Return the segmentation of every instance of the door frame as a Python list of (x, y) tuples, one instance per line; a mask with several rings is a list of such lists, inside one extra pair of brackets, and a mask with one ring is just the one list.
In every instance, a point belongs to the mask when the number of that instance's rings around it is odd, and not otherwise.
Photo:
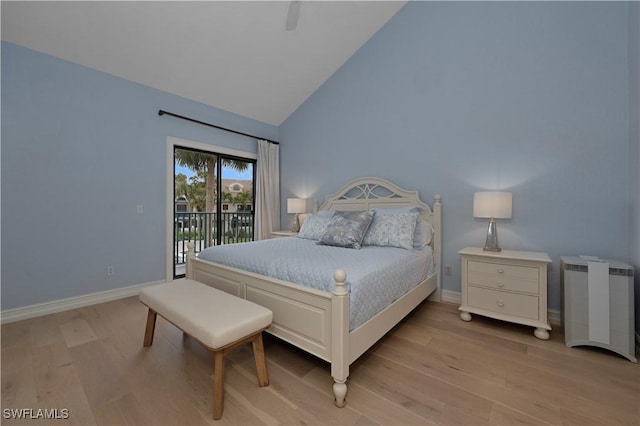
[(178, 137), (168, 136), (166, 142), (166, 156), (167, 162), (166, 187), (166, 200), (165, 257), (166, 261), (165, 270), (165, 278), (167, 282), (173, 280), (173, 272), (174, 252), (173, 243), (174, 221), (174, 150), (176, 146), (181, 147), (219, 154), (228, 155), (243, 158), (250, 160), (257, 160), (257, 153), (248, 152), (179, 138)]

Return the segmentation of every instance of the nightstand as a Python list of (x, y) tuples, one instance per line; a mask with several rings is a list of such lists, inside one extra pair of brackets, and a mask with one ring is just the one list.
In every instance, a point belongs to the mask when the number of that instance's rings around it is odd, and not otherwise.
[(547, 268), (552, 261), (546, 253), (508, 250), (497, 252), (485, 251), (481, 248), (467, 247), (458, 252), (462, 259), (462, 302), (460, 308), (460, 318), (465, 321), (471, 321), (471, 313), (477, 314), (501, 320), (535, 327), (534, 335), (539, 339), (548, 340), (550, 328), (547, 317)]
[(271, 231), (270, 234), (270, 238), (274, 238), (289, 237), (299, 235), (297, 234), (299, 233), (288, 230), (283, 230), (279, 231)]

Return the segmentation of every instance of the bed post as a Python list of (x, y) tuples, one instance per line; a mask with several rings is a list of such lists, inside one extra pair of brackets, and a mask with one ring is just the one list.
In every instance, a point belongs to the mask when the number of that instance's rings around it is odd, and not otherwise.
[(333, 389), (336, 407), (345, 407), (345, 400), (347, 389), (346, 381), (349, 374), (349, 326), (350, 322), (349, 309), (349, 294), (345, 287), (346, 275), (345, 270), (339, 269), (334, 272), (335, 287), (332, 292), (331, 345), (331, 374), (334, 380)]
[(193, 279), (193, 260), (195, 256), (194, 245), (193, 241), (192, 243), (190, 240), (187, 244), (188, 251), (187, 252), (186, 272), (185, 277), (187, 279)]
[(435, 231), (434, 234), (434, 247), (435, 263), (437, 270), (437, 288), (435, 293), (431, 299), (438, 302), (442, 301), (442, 275), (443, 271), (442, 260), (442, 221), (441, 198), (440, 194), (436, 194), (434, 198), (434, 202), (432, 210), (432, 225)]

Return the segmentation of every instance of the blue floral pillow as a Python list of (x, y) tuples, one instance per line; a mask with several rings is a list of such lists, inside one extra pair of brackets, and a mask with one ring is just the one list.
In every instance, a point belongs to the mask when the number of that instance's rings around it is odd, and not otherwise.
[(331, 218), (335, 214), (335, 210), (320, 210), (316, 213), (317, 215), (317, 216), (325, 218)]
[(374, 211), (349, 212), (351, 211), (337, 211), (330, 220), (325, 232), (320, 239), (319, 244), (349, 248), (360, 249), (362, 241), (372, 221), (374, 215)]
[[(418, 216), (413, 238), (413, 248), (417, 249), (421, 249), (426, 245), (430, 243), (432, 235), (432, 225), (426, 222), (420, 216)], [(424, 208), (417, 206), (406, 206), (408, 207), (392, 208), (388, 209), (380, 208), (376, 208), (372, 209), (376, 212), (376, 217), (380, 215), (393, 215), (401, 213), (409, 213), (416, 212), (420, 213)]]
[(301, 238), (310, 239), (318, 241), (324, 234), (331, 219), (330, 217), (321, 217), (317, 215), (308, 214), (302, 225), (298, 235)]
[(362, 242), (363, 246), (372, 246), (395, 247), (407, 249), (413, 249), (414, 234), (417, 223), (419, 212), (411, 212), (409, 213), (403, 213), (384, 215), (375, 215), (369, 228)]

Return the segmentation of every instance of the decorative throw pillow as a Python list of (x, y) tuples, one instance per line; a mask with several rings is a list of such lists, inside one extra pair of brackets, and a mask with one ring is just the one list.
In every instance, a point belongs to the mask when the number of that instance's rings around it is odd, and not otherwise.
[(332, 219), (328, 217), (321, 217), (312, 214), (308, 214), (298, 234), (298, 237), (302, 238), (315, 240), (318, 241), (326, 231), (327, 226)]
[(335, 212), (335, 210), (320, 210), (317, 212), (317, 216), (326, 218), (330, 218), (334, 216)]
[[(413, 248), (420, 249), (430, 243), (432, 235), (432, 228), (430, 224), (424, 221), (419, 214), (416, 221), (417, 222), (414, 233)], [(376, 208), (372, 209), (376, 212), (376, 215), (393, 215), (401, 213), (420, 212), (424, 210), (422, 207), (416, 206), (406, 206), (408, 207), (390, 208), (391, 209)]]
[(362, 242), (362, 245), (367, 246), (397, 247), (410, 250), (414, 247), (414, 234), (419, 214), (418, 212), (413, 212), (409, 213), (403, 213), (388, 215), (380, 215), (376, 214), (373, 219), (371, 225)]
[(320, 239), (319, 244), (349, 248), (360, 249), (362, 240), (370, 225), (374, 215), (374, 211), (362, 211), (358, 212), (346, 211), (337, 211), (330, 220), (325, 232)]

